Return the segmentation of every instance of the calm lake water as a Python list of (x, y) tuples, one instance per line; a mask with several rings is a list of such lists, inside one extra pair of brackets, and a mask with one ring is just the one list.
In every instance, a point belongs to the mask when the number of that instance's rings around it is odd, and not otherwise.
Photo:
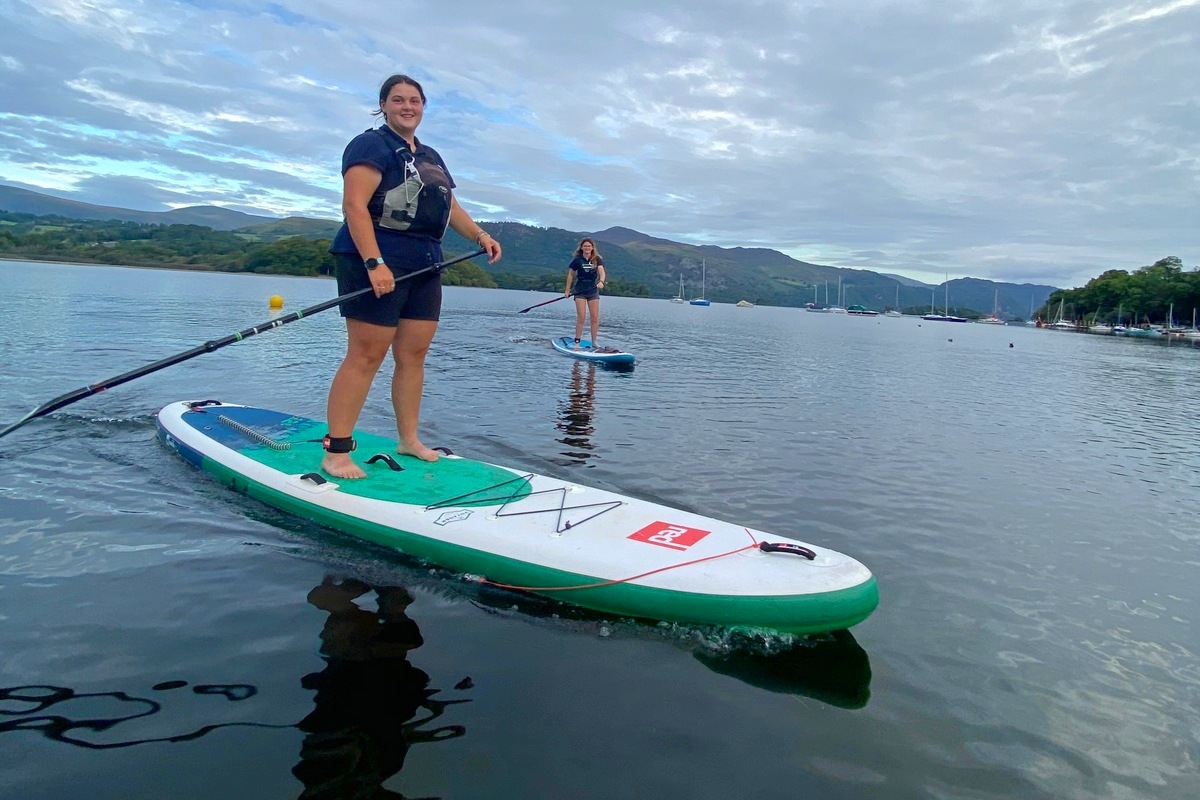
[[(881, 607), (849, 635), (791, 642), (613, 619), (479, 588), (460, 577), (348, 539), (229, 492), (156, 443), (153, 414), (173, 400), (219, 398), (319, 417), (345, 342), (340, 316), (330, 310), (82, 400), (0, 439), (0, 796), (7, 798), (712, 798), (1194, 798), (1200, 795), (1200, 435), (1200, 349), (1029, 329), (806, 313), (604, 297), (601, 340), (637, 353), (635, 370), (611, 373), (555, 354), (548, 339), (572, 332), (573, 310), (563, 302), (520, 315), (516, 311), (552, 295), (448, 287), (442, 325), (430, 355), (423, 417), (425, 441), (476, 458), (567, 478), (830, 546), (861, 559), (879, 578)], [(269, 296), (282, 295), (287, 313), (334, 296), (330, 280), (0, 262), (0, 426), (55, 397), (270, 319)], [(377, 381), (360, 426), (384, 434), (392, 430), (386, 375)]]

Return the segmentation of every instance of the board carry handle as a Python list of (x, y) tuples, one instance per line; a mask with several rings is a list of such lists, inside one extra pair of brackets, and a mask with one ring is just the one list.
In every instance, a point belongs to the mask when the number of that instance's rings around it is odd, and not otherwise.
[(758, 547), (762, 552), (773, 553), (787, 553), (802, 556), (810, 561), (816, 559), (817, 555), (814, 551), (801, 545), (789, 543), (783, 543), (761, 542)]

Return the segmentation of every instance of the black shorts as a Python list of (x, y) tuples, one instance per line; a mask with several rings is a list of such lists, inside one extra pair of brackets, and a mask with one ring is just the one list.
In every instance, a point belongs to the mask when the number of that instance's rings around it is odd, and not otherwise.
[[(431, 272), (405, 279), (403, 274), (396, 275), (397, 281), (394, 291), (377, 298), (370, 292), (340, 304), (340, 312), (343, 317), (389, 327), (396, 327), (401, 319), (436, 321), (440, 319), (442, 288), (440, 274)], [(344, 295), (371, 285), (369, 274), (358, 255), (338, 253), (334, 255), (339, 295)]]
[(589, 301), (594, 300), (599, 298), (599, 293), (597, 289), (592, 289), (591, 291), (583, 293), (575, 293), (575, 297)]

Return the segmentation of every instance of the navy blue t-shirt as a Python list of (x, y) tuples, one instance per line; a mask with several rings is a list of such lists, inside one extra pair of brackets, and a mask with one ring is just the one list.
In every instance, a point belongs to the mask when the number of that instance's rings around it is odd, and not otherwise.
[[(394, 272), (405, 272), (420, 268), (441, 259), (439, 242), (447, 229), (455, 182), (439, 153), (418, 140), (415, 153), (410, 150), (408, 143), (385, 126), (360, 133), (346, 146), (342, 160), (342, 174), (357, 164), (365, 164), (378, 170), (382, 176), (380, 184), (367, 206), (375, 223), (375, 235), (383, 259)], [(329, 252), (351, 254), (358, 252), (344, 222), (330, 245)]]
[(589, 294), (597, 291), (598, 273), (598, 266), (603, 266), (603, 257), (597, 257), (597, 264), (593, 264), (580, 256), (576, 256), (570, 264), (569, 269), (575, 272), (575, 279), (572, 294)]

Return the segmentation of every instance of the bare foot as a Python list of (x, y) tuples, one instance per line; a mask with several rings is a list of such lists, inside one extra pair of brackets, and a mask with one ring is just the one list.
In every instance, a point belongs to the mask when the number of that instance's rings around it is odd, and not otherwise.
[(358, 479), (365, 478), (366, 474), (350, 457), (347, 453), (327, 453), (322, 460), (321, 469), (332, 476), (344, 479)]
[(397, 450), (398, 454), (411, 456), (427, 462), (436, 462), (439, 458), (439, 454), (435, 451), (427, 447), (417, 440), (409, 444), (400, 441)]

